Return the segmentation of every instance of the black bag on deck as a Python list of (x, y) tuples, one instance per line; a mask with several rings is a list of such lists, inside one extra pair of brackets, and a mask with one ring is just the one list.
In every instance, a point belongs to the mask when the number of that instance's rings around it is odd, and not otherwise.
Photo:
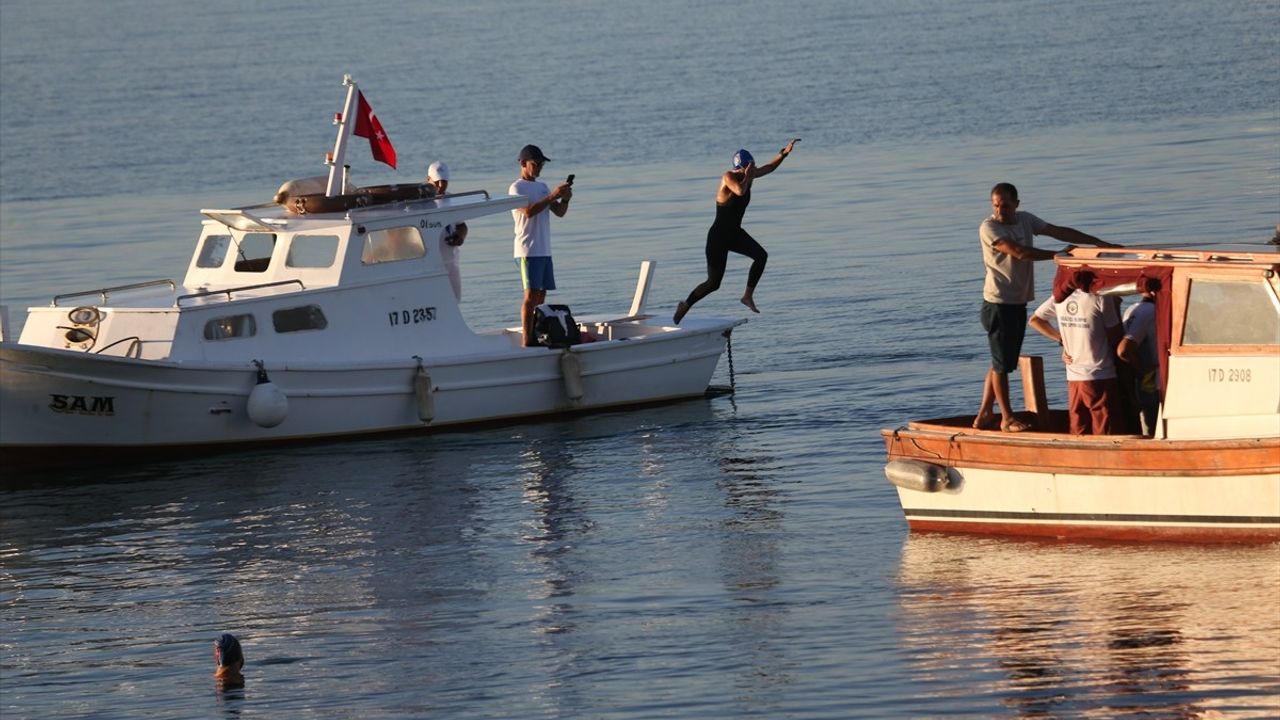
[(536, 344), (554, 348), (564, 348), (581, 342), (579, 327), (571, 315), (569, 307), (565, 305), (556, 305), (542, 304), (535, 308), (533, 320), (533, 336)]

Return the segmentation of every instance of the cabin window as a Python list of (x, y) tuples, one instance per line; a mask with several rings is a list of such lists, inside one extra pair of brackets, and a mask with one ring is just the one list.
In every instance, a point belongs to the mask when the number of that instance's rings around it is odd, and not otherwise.
[(425, 256), (425, 248), (421, 235), (416, 227), (401, 227), (372, 231), (366, 236), (361, 259), (364, 264), (370, 264), (419, 258)]
[(204, 268), (220, 268), (225, 259), (232, 240), (230, 235), (221, 234), (217, 235), (207, 235), (203, 240), (197, 262), (197, 267)]
[(246, 233), (241, 240), (237, 249), (237, 256), (234, 269), (238, 272), (260, 273), (267, 271), (273, 251), (276, 239), (275, 234), (267, 233)]
[(302, 306), (274, 311), (272, 316), (274, 329), (279, 333), (284, 333), (308, 330), (321, 330), (327, 328), (327, 321), (320, 307), (315, 305)]
[(1193, 279), (1190, 287), (1183, 341), (1183, 345), (1280, 345), (1280, 312), (1270, 296), (1270, 289), (1261, 282)]
[(212, 319), (207, 322), (204, 329), (204, 339), (209, 340), (223, 340), (244, 337), (253, 337), (256, 333), (256, 323), (252, 314), (242, 314)]
[(327, 268), (333, 266), (336, 259), (339, 237), (330, 235), (296, 235), (291, 239), (286, 263), (287, 267), (306, 268)]

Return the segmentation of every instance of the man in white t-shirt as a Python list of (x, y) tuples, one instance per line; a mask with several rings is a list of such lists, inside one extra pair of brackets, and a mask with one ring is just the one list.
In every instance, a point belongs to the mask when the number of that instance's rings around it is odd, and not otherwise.
[(1077, 290), (1059, 303), (1051, 297), (1039, 306), (1028, 321), (1029, 326), (1062, 346), (1068, 384), (1068, 409), (1070, 432), (1077, 435), (1097, 435), (1116, 434), (1119, 422), (1120, 400), (1113, 348), (1119, 343), (1122, 326), (1116, 305), (1111, 299)]
[[(987, 429), (994, 424), (993, 400), (1000, 410), (1002, 431), (1019, 432), (1029, 428), (1013, 416), (1009, 395), (1008, 374), (1016, 370), (1027, 323), (1026, 305), (1035, 297), (1033, 262), (1052, 259), (1056, 252), (1034, 247), (1033, 236), (1044, 235), (1069, 243), (1111, 247), (1117, 246), (1069, 227), (1053, 225), (1030, 213), (1018, 210), (1019, 202), (1016, 186), (1003, 182), (992, 187), (990, 198), (992, 213), (980, 226), (979, 232), (985, 270), (981, 322), (987, 332), (992, 362), (985, 375), (981, 405), (973, 423), (974, 428)], [(1069, 252), (1073, 245), (1068, 245), (1063, 251)]]
[[(445, 225), (439, 238), (438, 246), (442, 262), (448, 274), (456, 299), (460, 302), (462, 295), (460, 264), (460, 249), (470, 230), (465, 222)], [(435, 161), (429, 166), (426, 181), (435, 188), (437, 197), (445, 195), (449, 184), (450, 172), (448, 167), (443, 161)]]
[(551, 254), (550, 219), (546, 210), (561, 218), (566, 214), (572, 194), (571, 181), (564, 182), (553, 190), (537, 179), (544, 164), (550, 161), (536, 145), (525, 145), (517, 156), (521, 171), (520, 177), (509, 187), (509, 195), (519, 195), (528, 199), (528, 205), (512, 210), (514, 225), (514, 257), (522, 279), (524, 294), (521, 310), (523, 345), (527, 347), (533, 343), (532, 325), (534, 309), (545, 301), (546, 291), (556, 289)]

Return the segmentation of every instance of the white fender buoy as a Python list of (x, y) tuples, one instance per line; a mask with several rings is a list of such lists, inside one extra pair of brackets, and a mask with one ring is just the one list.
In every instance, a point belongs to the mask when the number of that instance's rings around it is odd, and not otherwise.
[(576, 354), (567, 349), (561, 354), (560, 363), (566, 395), (575, 404), (581, 401), (585, 393), (581, 372), (580, 360)]
[(432, 382), (429, 374), (419, 359), (414, 379), (414, 390), (417, 413), (420, 420), (427, 423), (431, 422), (434, 417), (434, 401), (432, 389)]
[(259, 361), (254, 361), (258, 366), (258, 384), (254, 387), (249, 396), (246, 407), (249, 418), (256, 424), (264, 428), (274, 427), (282, 423), (288, 413), (288, 401), (285, 395), (268, 377), (263, 364)]
[(949, 480), (947, 469), (939, 465), (918, 460), (910, 460), (900, 459), (889, 462), (885, 467), (885, 475), (888, 480), (897, 487), (924, 492), (936, 492), (947, 487)]

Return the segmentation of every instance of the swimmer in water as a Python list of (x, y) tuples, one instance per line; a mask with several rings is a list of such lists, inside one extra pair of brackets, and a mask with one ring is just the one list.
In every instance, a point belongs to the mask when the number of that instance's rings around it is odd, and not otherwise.
[(694, 304), (719, 288), (725, 272), (729, 251), (750, 257), (753, 261), (749, 271), (745, 292), (740, 301), (753, 312), (760, 313), (752, 296), (764, 270), (768, 255), (764, 248), (740, 226), (751, 197), (751, 188), (755, 179), (773, 172), (792, 151), (798, 138), (789, 141), (772, 160), (757, 168), (751, 154), (745, 149), (739, 150), (733, 157), (732, 169), (723, 174), (716, 196), (716, 217), (707, 235), (705, 254), (707, 260), (708, 278), (692, 290), (686, 300), (679, 302), (672, 321), (678, 325)]
[(244, 664), (244, 659), (241, 647), (237, 638), (229, 633), (223, 633), (214, 643), (214, 656), (216, 669), (214, 675), (218, 685), (219, 689), (233, 689), (243, 687), (244, 679), (241, 671)]

